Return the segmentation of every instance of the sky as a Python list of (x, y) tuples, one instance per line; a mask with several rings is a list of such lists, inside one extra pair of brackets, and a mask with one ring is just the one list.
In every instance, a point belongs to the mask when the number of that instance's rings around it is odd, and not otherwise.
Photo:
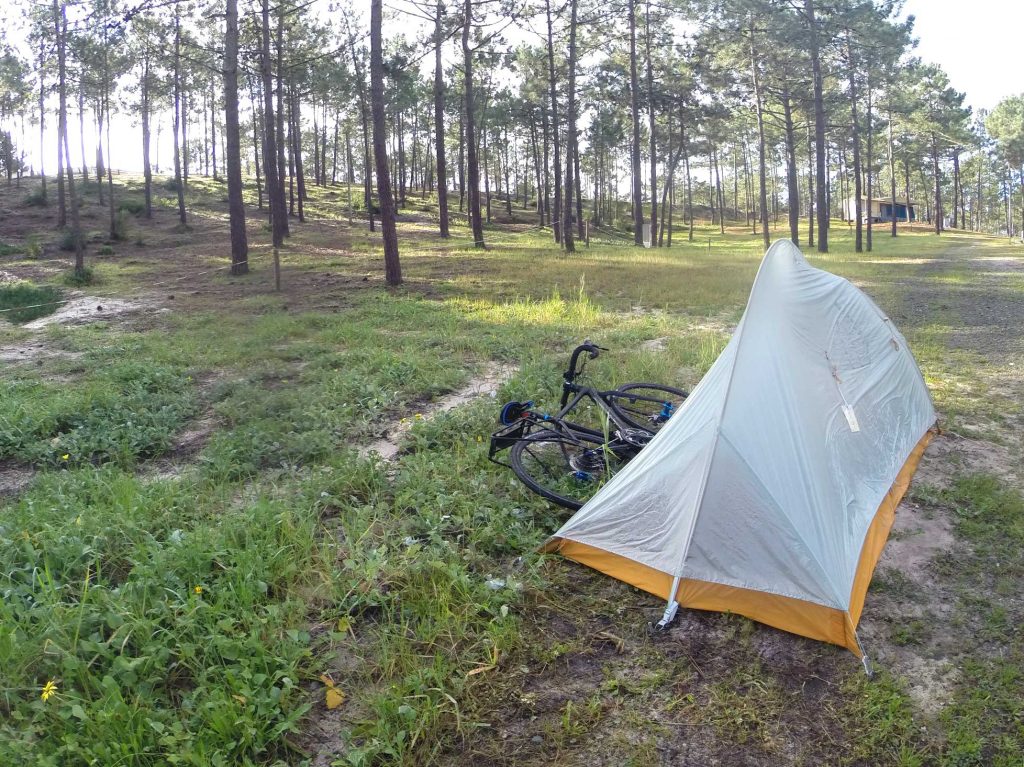
[[(1019, 38), (1024, 25), (1024, 0), (905, 0), (904, 15), (915, 15), (914, 35), (919, 41), (915, 54), (926, 61), (939, 64), (949, 75), (953, 87), (966, 93), (966, 102), (976, 110), (991, 109), (1003, 98), (1024, 92), (1024, 73), (1021, 66), (1024, 56)], [(137, 120), (116, 114), (113, 121), (113, 167), (138, 172), (142, 163), (139, 154), (140, 137)], [(156, 120), (153, 153), (163, 171), (170, 165), (171, 149), (168, 115), (159, 115)], [(72, 114), (69, 130), (72, 148), (78, 146), (77, 115)], [(5, 0), (0, 0), (0, 16), (6, 27), (12, 19), (2, 19), (10, 7)], [(38, 152), (37, 141), (29, 147), (29, 161), (34, 163)], [(407, 20), (405, 24), (392, 22), (409, 30), (422, 22)], [(55, 139), (48, 136), (47, 147), (55, 146)], [(47, 157), (48, 168), (52, 173), (53, 157)], [(15, 23), (12, 37), (21, 37)], [(86, 144), (95, 146), (89, 134)], [(54, 130), (51, 118), (48, 133)], [(87, 135), (92, 131), (87, 124)]]
[(1024, 0), (907, 0), (904, 12), (915, 16), (914, 34), (919, 40), (916, 52), (924, 61), (939, 64), (948, 74), (953, 87), (967, 94), (966, 102), (974, 108), (991, 110), (999, 101), (1008, 96), (1024, 93), (1024, 57), (1020, 37), (1024, 22)]

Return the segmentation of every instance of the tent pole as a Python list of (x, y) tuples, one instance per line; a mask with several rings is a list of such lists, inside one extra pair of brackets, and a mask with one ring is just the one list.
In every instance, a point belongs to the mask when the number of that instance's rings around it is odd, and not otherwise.
[(656, 630), (664, 630), (674, 621), (679, 605), (675, 598), (680, 584), (680, 576), (676, 575), (673, 580), (671, 588), (668, 597), (668, 603), (661, 619), (656, 625)]

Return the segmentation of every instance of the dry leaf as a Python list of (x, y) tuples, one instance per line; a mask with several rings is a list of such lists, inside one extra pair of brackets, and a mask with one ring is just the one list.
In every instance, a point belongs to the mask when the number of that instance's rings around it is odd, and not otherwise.
[(325, 686), (325, 705), (330, 711), (340, 707), (345, 700), (345, 694), (337, 687), (332, 679), (326, 675), (321, 675), (320, 679)]
[(327, 688), (326, 687), (325, 698), (326, 707), (330, 710), (336, 709), (344, 702), (345, 698), (344, 694), (337, 688), (332, 686)]

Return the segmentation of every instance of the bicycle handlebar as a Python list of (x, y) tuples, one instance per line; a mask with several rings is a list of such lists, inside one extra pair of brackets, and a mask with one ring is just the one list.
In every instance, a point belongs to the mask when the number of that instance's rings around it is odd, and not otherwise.
[(577, 364), (581, 354), (586, 353), (589, 355), (589, 359), (596, 359), (599, 355), (600, 351), (608, 351), (608, 349), (595, 344), (588, 339), (585, 339), (582, 344), (578, 345), (572, 352), (568, 369), (563, 374), (563, 379), (562, 406), (564, 407), (568, 399), (568, 395), (572, 391), (572, 387), (575, 380), (582, 372), (582, 368), (577, 369)]

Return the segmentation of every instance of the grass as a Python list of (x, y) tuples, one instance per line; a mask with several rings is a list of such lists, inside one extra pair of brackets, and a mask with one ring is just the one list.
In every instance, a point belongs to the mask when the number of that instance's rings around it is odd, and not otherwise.
[[(497, 222), (487, 231), (492, 250), (477, 252), (461, 225), (445, 245), (414, 220), (402, 223), (405, 287), (384, 290), (378, 242), (346, 222), (346, 190), (313, 190), (307, 226), (296, 225), (282, 257), (284, 293), (274, 294), (261, 218), (251, 220), (251, 276), (225, 276), (223, 186), (198, 179), (187, 187), (192, 214), (188, 228), (176, 227), (173, 189), (158, 189), (154, 222), (132, 222), (139, 243), (98, 265), (107, 294), (158, 295), (167, 314), (49, 329), (42, 338), (54, 356), (0, 372), (0, 460), (37, 472), (28, 489), (0, 503), (0, 762), (14, 764), (304, 764), (318, 754), (339, 765), (592, 763), (653, 764), (664, 758), (804, 764), (1006, 764), (1020, 748), (1019, 612), (1013, 597), (1020, 582), (1020, 499), (993, 478), (966, 477), (950, 488), (929, 489), (927, 501), (956, 510), (957, 533), (972, 545), (954, 555), (961, 616), (978, 642), (934, 738), (923, 735), (903, 680), (891, 673), (870, 684), (845, 652), (767, 630), (736, 616), (699, 614), (670, 643), (653, 643), (642, 624), (660, 609), (656, 601), (599, 575), (533, 553), (564, 517), (487, 460), (487, 442), (501, 400), (530, 398), (551, 406), (568, 351), (584, 336), (610, 348), (587, 371), (604, 386), (645, 379), (694, 386), (719, 353), (741, 311), (761, 254), (759, 241), (743, 231), (700, 228), (694, 245), (677, 240), (671, 251), (641, 251), (598, 242), (570, 257), (559, 253), (546, 234)], [(922, 260), (948, 246), (922, 233), (877, 240), (875, 254), (856, 254), (840, 227), (833, 254), (812, 259), (865, 285), (907, 334), (942, 409), (964, 423), (988, 424), (1015, 417), (980, 376), (981, 352), (952, 347), (960, 316), (955, 306), (904, 317), (898, 284), (918, 277)], [(490, 361), (517, 366), (499, 395), (431, 416), (431, 402), (464, 385)], [(359, 453), (403, 418), (412, 419), (393, 464)], [(899, 599), (917, 599), (922, 590), (897, 570), (884, 571), (872, 589)], [(914, 650), (933, 640), (925, 625), (909, 624), (892, 635), (892, 644)], [(953, 268), (947, 289), (970, 288), (970, 272)], [(21, 343), (24, 331), (0, 327), (0, 343)], [(666, 351), (652, 354), (641, 343), (666, 337)], [(124, 200), (138, 200), (138, 181), (127, 178)], [(331, 688), (345, 699), (336, 710), (323, 705)]]
[(26, 323), (38, 318), (52, 314), (57, 308), (56, 302), (60, 301), (62, 294), (58, 288), (46, 285), (40, 286), (31, 284), (27, 282), (16, 282), (12, 284), (0, 285), (0, 316), (13, 323)]

